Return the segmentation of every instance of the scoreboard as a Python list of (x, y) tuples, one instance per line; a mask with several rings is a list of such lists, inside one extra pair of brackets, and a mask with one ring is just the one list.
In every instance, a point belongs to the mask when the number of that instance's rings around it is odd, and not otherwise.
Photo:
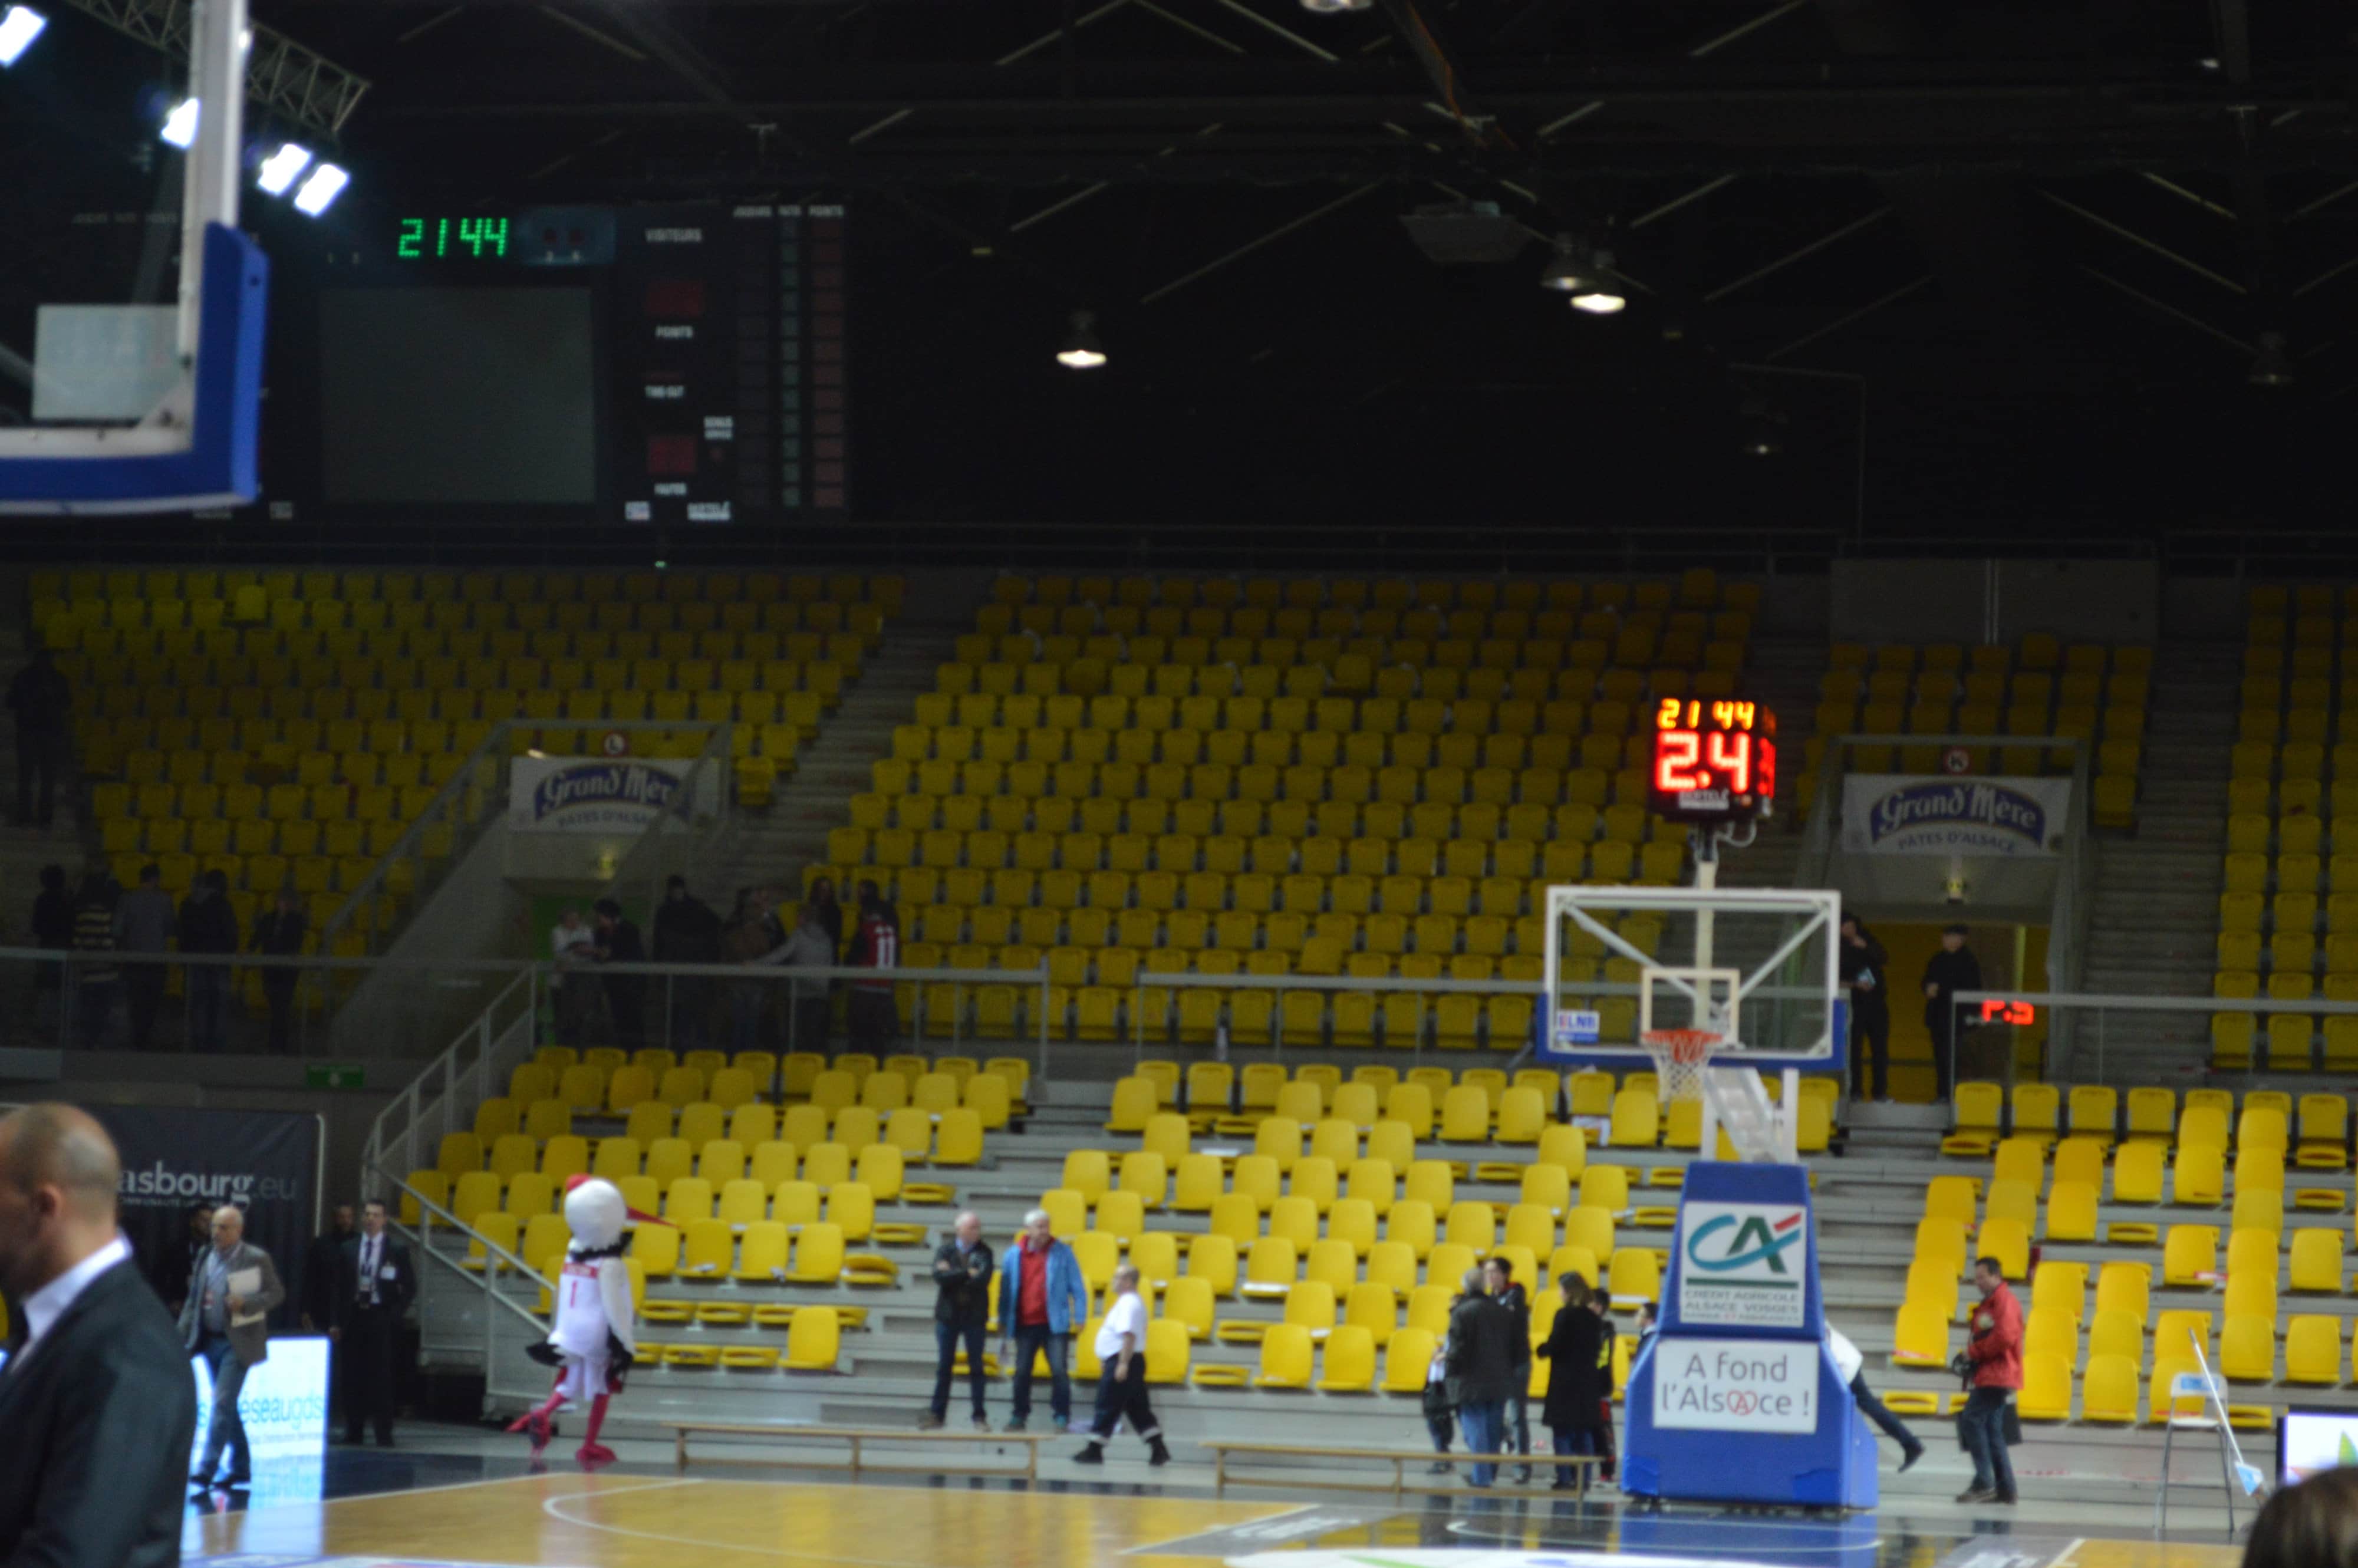
[[(518, 516), (682, 528), (728, 524), (826, 524), (843, 521), (850, 507), (847, 210), (835, 200), (380, 212), (352, 241), (351, 260), (315, 276), (325, 299), (320, 317), (322, 402), (348, 393), (351, 407), (324, 413), (319, 493), (325, 504), (422, 515), (421, 507), (493, 501)], [(403, 451), (438, 460), (479, 432), (490, 452), (564, 449), (561, 467), (576, 481), (522, 497), (498, 475), (450, 465), (404, 490)], [(412, 392), (397, 407), (369, 402), (369, 389), (394, 377)], [(367, 328), (397, 313), (415, 331)], [(549, 433), (587, 432), (574, 443), (552, 443)], [(580, 302), (556, 309), (552, 295)]]
[(1757, 702), (1737, 699), (1665, 697), (1657, 705), (1652, 763), (1649, 778), (1649, 806), (1669, 819), (1704, 825), (1766, 818), (1773, 811), (1777, 760), (1775, 715)]

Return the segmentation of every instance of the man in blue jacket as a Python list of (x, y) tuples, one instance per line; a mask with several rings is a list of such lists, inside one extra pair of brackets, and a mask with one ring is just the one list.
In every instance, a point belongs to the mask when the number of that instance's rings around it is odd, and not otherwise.
[(1026, 1215), (1024, 1236), (1002, 1256), (999, 1271), (998, 1314), (1002, 1335), (1002, 1359), (1013, 1357), (1015, 1369), (1011, 1418), (1005, 1430), (1023, 1431), (1031, 1405), (1031, 1384), (1035, 1354), (1045, 1354), (1052, 1378), (1051, 1402), (1054, 1428), (1061, 1433), (1069, 1427), (1071, 1406), (1068, 1358), (1071, 1337), (1088, 1314), (1087, 1291), (1075, 1256), (1068, 1245), (1053, 1238), (1050, 1216), (1037, 1209)]

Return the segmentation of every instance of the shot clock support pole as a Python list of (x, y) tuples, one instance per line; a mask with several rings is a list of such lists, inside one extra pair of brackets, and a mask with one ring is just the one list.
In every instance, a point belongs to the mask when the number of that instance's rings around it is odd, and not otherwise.
[[(1690, 828), (1690, 842), (1696, 862), (1694, 887), (1707, 892), (1716, 889), (1722, 845), (1739, 848), (1752, 841), (1752, 831), (1739, 840), (1724, 824)], [(1773, 1114), (1783, 1159), (1790, 1163), (1798, 1158), (1799, 1069), (1789, 1065), (1782, 1070), (1780, 1103)], [(1714, 966), (1715, 911), (1706, 903), (1695, 910), (1694, 967), (1707, 970)], [(1702, 1098), (1698, 1148), (1705, 1159), (1716, 1157), (1718, 1123), (1712, 1097), (1707, 1093)], [(1740, 1042), (1741, 996), (1731, 998), (1724, 1034), (1728, 1040)], [(1704, 1015), (1711, 1000), (1707, 994), (1695, 997), (1694, 1025), (1706, 1028), (1711, 1021)], [(1839, 940), (1830, 932), (1828, 940)]]

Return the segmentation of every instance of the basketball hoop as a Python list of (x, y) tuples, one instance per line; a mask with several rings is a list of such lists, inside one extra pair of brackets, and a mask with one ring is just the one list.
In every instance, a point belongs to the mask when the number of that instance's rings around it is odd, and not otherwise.
[(1702, 1075), (1708, 1066), (1714, 1049), (1725, 1043), (1725, 1036), (1715, 1032), (1693, 1029), (1646, 1030), (1641, 1042), (1657, 1066), (1659, 1104), (1666, 1107), (1679, 1100), (1702, 1098)]

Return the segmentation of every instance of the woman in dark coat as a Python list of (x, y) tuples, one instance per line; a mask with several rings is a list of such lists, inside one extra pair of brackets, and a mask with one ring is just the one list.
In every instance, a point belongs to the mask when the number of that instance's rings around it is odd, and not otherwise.
[[(1599, 1378), (1604, 1326), (1590, 1307), (1592, 1292), (1585, 1280), (1568, 1271), (1559, 1281), (1563, 1299), (1547, 1340), (1536, 1348), (1536, 1355), (1552, 1362), (1543, 1415), (1558, 1455), (1597, 1454), (1595, 1436), (1602, 1403)], [(1553, 1489), (1572, 1489), (1575, 1485), (1573, 1465), (1557, 1465)]]

